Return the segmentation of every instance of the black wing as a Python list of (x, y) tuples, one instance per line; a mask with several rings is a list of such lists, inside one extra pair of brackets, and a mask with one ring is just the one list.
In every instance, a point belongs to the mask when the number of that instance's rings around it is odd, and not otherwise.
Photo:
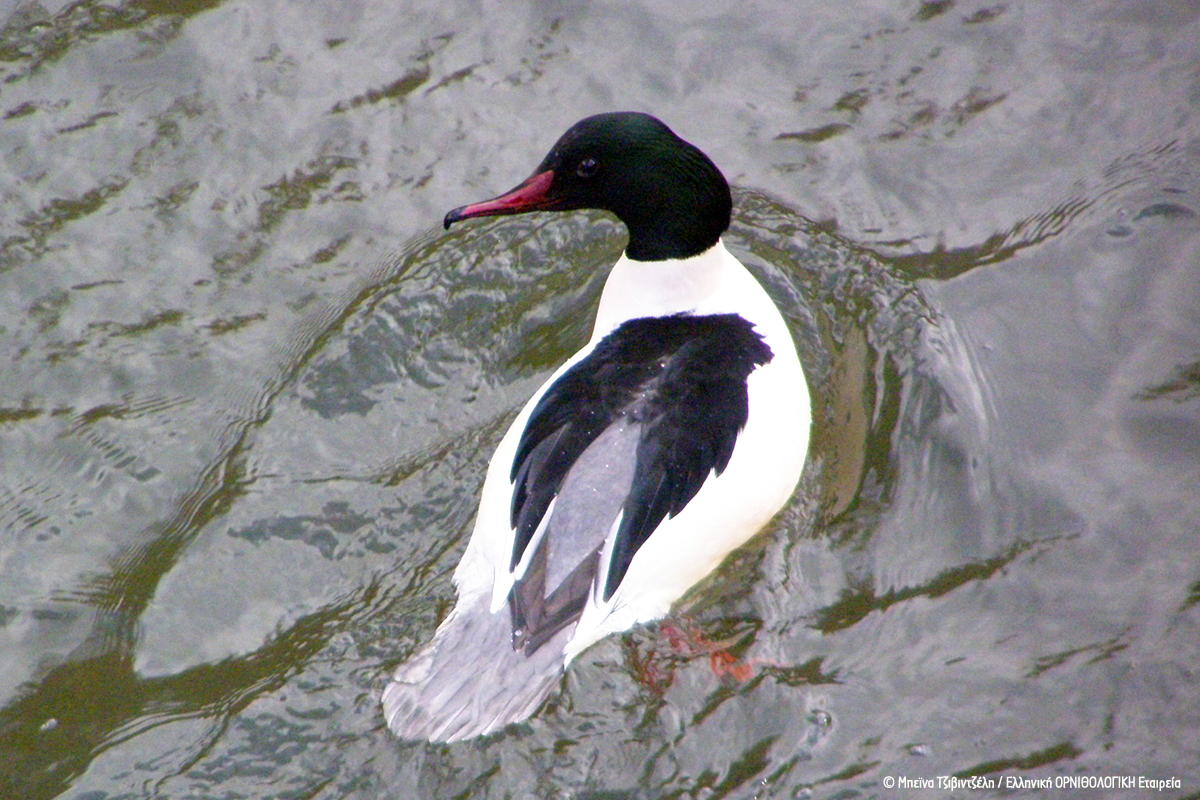
[[(518, 565), (552, 503), (567, 484), (571, 498), (588, 491), (587, 514), (572, 512), (572, 521), (548, 530), (510, 596), (515, 645), (531, 652), (558, 630), (579, 618), (596, 575), (602, 544), (619, 512), (621, 520), (603, 593), (606, 600), (616, 591), (636, 551), (665, 518), (681, 512), (711, 473), (724, 471), (748, 415), (747, 377), (756, 367), (768, 363), (774, 355), (750, 322), (735, 314), (698, 316), (682, 315), (628, 320), (599, 342), (593, 351), (558, 378), (536, 405), (519, 440), (510, 475), (514, 483), (510, 521), (516, 532), (510, 567)], [(555, 566), (555, 537), (563, 546), (556, 549), (571, 561)], [(550, 523), (560, 513), (557, 503)]]

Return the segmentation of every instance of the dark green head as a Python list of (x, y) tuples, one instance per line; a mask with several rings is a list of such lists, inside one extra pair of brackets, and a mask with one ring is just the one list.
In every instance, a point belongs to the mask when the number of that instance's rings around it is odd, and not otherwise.
[(731, 197), (726, 179), (705, 154), (673, 133), (665, 124), (650, 115), (633, 112), (614, 112), (587, 117), (574, 125), (560, 138), (529, 179), (501, 197), (453, 210), (445, 217), (445, 225), (471, 217), (519, 213), (538, 210), (602, 209), (614, 213), (629, 229), (628, 257), (647, 261), (694, 256), (714, 245), (730, 223)]

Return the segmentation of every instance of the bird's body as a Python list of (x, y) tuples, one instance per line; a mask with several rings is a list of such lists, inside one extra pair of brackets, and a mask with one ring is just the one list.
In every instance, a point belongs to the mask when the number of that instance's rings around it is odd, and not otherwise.
[[(585, 119), (563, 136), (534, 176), (505, 196), (451, 212), (446, 225), (461, 218), (544, 209), (607, 208), (630, 227), (631, 242), (605, 283), (591, 339), (533, 395), (502, 439), (488, 469), (474, 531), (454, 577), (459, 600), (427, 648), (399, 668), (382, 696), (387, 723), (401, 737), (449, 741), (491, 732), (533, 714), (570, 660), (603, 636), (666, 615), (672, 603), (764, 525), (790, 497), (804, 464), (810, 420), (807, 386), (789, 331), (767, 293), (718, 239), (729, 219), (728, 185), (708, 159), (647, 114), (611, 114)], [(690, 174), (662, 189), (652, 181), (660, 161)], [(621, 175), (637, 169), (633, 187)]]

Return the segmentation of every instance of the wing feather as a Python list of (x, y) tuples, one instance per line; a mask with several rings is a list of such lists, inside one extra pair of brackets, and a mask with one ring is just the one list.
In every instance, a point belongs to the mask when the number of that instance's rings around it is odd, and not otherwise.
[[(550, 523), (523, 575), (515, 581), (510, 597), (515, 646), (530, 652), (579, 617), (593, 586), (602, 586), (605, 601), (617, 590), (636, 552), (664, 519), (679, 513), (699, 491), (709, 475), (725, 470), (748, 415), (747, 377), (759, 366), (768, 363), (774, 355), (750, 322), (735, 314), (681, 315), (627, 320), (596, 344), (591, 352), (561, 375), (542, 396), (525, 425), (509, 475), (514, 483), (510, 519), (515, 531), (511, 569), (520, 563), (553, 500)], [(608, 537), (613, 537), (612, 556), (604, 566), (598, 557)]]

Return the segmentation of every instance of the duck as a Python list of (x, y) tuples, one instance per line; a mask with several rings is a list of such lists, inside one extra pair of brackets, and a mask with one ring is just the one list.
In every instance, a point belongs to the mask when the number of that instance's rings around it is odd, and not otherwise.
[(808, 387), (790, 330), (768, 293), (721, 241), (731, 222), (732, 198), (728, 182), (710, 158), (652, 115), (638, 112), (610, 112), (587, 117), (565, 131), (530, 177), (500, 196), (454, 209), (445, 216), (444, 226), (489, 216), (596, 209), (612, 213), (628, 230), (628, 244), (606, 278), (587, 345), (561, 365), (526, 403), (500, 441), (485, 475), (472, 534), (453, 576), (458, 600), (425, 647), (395, 669), (382, 694), (382, 712), (391, 731), (403, 739), (448, 743), (491, 734), (534, 716), (574, 659), (602, 638), (667, 616), (677, 600), (779, 513), (796, 489), (806, 459), (811, 421)]

